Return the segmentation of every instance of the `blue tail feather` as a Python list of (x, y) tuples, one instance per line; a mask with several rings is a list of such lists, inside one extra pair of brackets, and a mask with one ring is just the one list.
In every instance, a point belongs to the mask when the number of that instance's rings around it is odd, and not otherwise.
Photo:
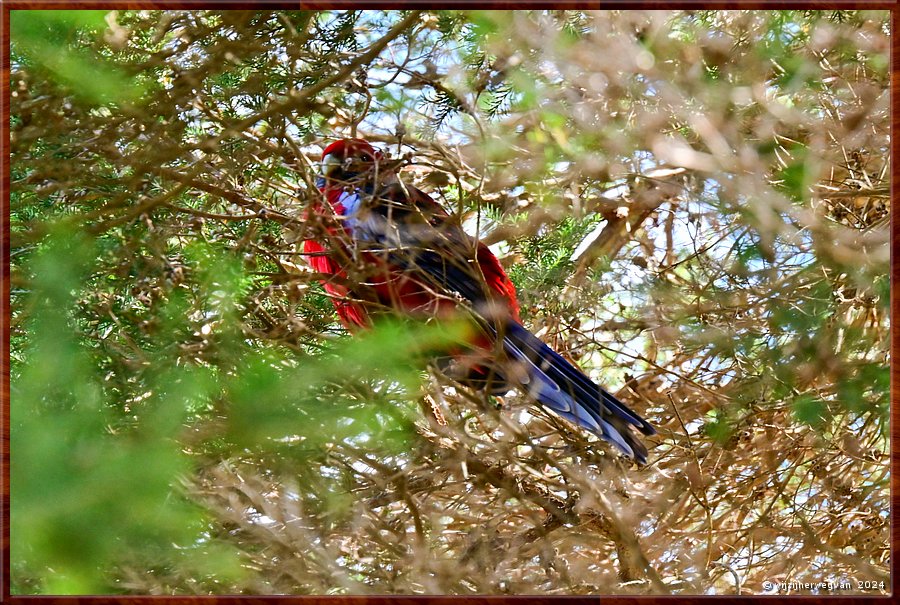
[(610, 393), (592, 381), (588, 377), (517, 322), (509, 321), (503, 336), (504, 349), (511, 358), (523, 364), (528, 377), (523, 387), (537, 401), (573, 423), (589, 430), (614, 445), (624, 453), (641, 463), (646, 463), (647, 450), (629, 428), (633, 426), (646, 436), (657, 433), (653, 427)]

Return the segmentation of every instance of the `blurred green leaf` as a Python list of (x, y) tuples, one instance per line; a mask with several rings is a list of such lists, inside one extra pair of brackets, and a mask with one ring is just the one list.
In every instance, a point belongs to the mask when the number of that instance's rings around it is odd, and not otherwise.
[[(360, 439), (394, 451), (404, 448), (412, 427), (410, 410), (396, 405), (396, 400), (407, 400), (414, 396), (421, 382), (425, 359), (434, 351), (445, 351), (463, 339), (470, 328), (463, 323), (426, 325), (386, 322), (359, 337), (345, 340), (314, 358), (306, 359), (292, 369), (271, 355), (251, 355), (241, 363), (242, 370), (225, 386), (229, 408), (229, 435), (239, 443), (246, 445), (263, 443), (268, 439), (302, 440), (304, 447), (316, 448), (326, 443)], [(354, 393), (354, 388), (366, 384), (370, 386)]]
[(143, 91), (143, 87), (114, 64), (81, 46), (74, 46), (78, 34), (94, 35), (106, 28), (105, 17), (108, 11), (56, 10), (12, 10), (10, 14), (10, 42), (13, 50), (46, 70), (57, 83), (70, 89), (75, 96), (89, 104), (132, 102), (138, 99)]
[(486, 38), (499, 31), (498, 18), (503, 19), (506, 17), (493, 11), (476, 11), (471, 14), (472, 24), (472, 28), (474, 35), (484, 43)]
[(809, 187), (810, 183), (805, 162), (798, 160), (792, 162), (787, 166), (778, 172), (778, 177), (781, 181), (780, 188), (792, 199), (798, 202), (802, 201), (809, 196)]
[(796, 398), (792, 403), (792, 408), (794, 415), (798, 421), (814, 427), (819, 427), (823, 426), (827, 418), (828, 411), (825, 402), (813, 395), (807, 394)]
[(32, 342), (20, 374), (14, 382), (11, 401), (11, 525), (11, 556), (34, 570), (53, 569), (41, 591), (52, 594), (81, 594), (104, 591), (109, 585), (108, 571), (113, 563), (132, 550), (190, 543), (196, 539), (202, 517), (201, 509), (181, 496), (176, 481), (191, 468), (175, 438), (184, 420), (186, 400), (208, 396), (212, 383), (192, 372), (161, 362), (143, 402), (134, 402), (136, 422), (122, 423), (104, 397), (89, 355), (80, 342), (72, 318), (76, 295), (83, 285), (95, 252), (90, 242), (76, 233), (56, 233), (35, 261), (34, 312), (31, 321)]
[(714, 419), (706, 423), (703, 428), (705, 434), (717, 443), (721, 445), (727, 443), (735, 431), (726, 418), (723, 412), (719, 411), (714, 414)]

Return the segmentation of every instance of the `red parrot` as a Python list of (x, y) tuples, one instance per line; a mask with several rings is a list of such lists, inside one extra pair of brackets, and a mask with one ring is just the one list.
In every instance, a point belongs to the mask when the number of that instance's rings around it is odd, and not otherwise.
[[(370, 326), (370, 312), (379, 307), (412, 316), (453, 316), (463, 309), (476, 319), (481, 331), (468, 352), (453, 351), (454, 359), (440, 359), (437, 364), (449, 375), (462, 383), (500, 394), (517, 387), (560, 416), (612, 443), (623, 453), (642, 464), (647, 460), (647, 449), (632, 431), (632, 426), (647, 436), (657, 433), (651, 425), (526, 329), (520, 322), (515, 288), (495, 256), (486, 245), (465, 233), (458, 221), (421, 190), (401, 182), (396, 176), (397, 163), (388, 161), (364, 139), (343, 139), (329, 144), (322, 154), (322, 173), (316, 184), (323, 196), (310, 207), (323, 233), (303, 242), (303, 251), (313, 269), (329, 277), (322, 280), (344, 325), (351, 329)], [(362, 275), (353, 274), (361, 266), (368, 268)]]

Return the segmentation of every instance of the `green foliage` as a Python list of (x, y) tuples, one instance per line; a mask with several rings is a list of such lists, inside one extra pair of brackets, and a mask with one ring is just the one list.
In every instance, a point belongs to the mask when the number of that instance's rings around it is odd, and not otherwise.
[(792, 407), (794, 414), (799, 421), (810, 425), (816, 428), (821, 428), (826, 422), (828, 418), (827, 404), (813, 395), (803, 395), (795, 399), (792, 403)]
[(44, 70), (58, 83), (70, 89), (79, 99), (91, 104), (127, 102), (137, 100), (142, 93), (142, 88), (119, 68), (77, 43), (78, 38), (84, 36), (94, 36), (105, 29), (107, 11), (55, 10), (12, 10), (10, 14), (10, 32), (13, 52)]
[[(347, 340), (314, 360), (247, 345), (240, 335), (240, 317), (250, 281), (227, 251), (199, 243), (183, 251), (194, 281), (191, 297), (177, 291), (150, 310), (159, 327), (142, 343), (144, 372), (103, 378), (97, 363), (109, 364), (100, 351), (91, 352), (96, 327), (81, 331), (83, 309), (78, 305), (98, 254), (97, 246), (81, 235), (58, 231), (32, 261), (33, 289), (28, 296), (30, 310), (27, 344), (17, 345), (25, 359), (14, 366), (11, 418), (13, 558), (19, 563), (15, 591), (67, 594), (106, 592), (117, 585), (109, 570), (119, 561), (184, 568), (183, 559), (188, 556), (212, 561), (197, 568), (198, 581), (234, 582), (241, 574), (235, 551), (202, 539), (208, 522), (202, 510), (187, 499), (178, 483), (190, 473), (198, 453), (225, 455), (249, 448), (259, 452), (283, 451), (287, 443), (311, 456), (343, 440), (392, 454), (408, 449), (411, 424), (409, 401), (418, 391), (423, 354), (449, 346), (464, 334), (464, 325), (426, 326), (385, 325), (359, 340)], [(224, 431), (186, 449), (180, 442), (189, 428), (213, 417), (220, 402), (225, 402), (229, 421)], [(211, 353), (193, 362), (180, 352), (199, 336), (208, 337)], [(191, 316), (203, 316), (200, 335), (191, 326)], [(111, 387), (111, 381), (123, 384), (130, 395)], [(128, 370), (113, 362), (115, 374)]]
[(703, 426), (704, 433), (721, 446), (725, 446), (734, 434), (734, 429), (726, 418), (724, 414), (721, 413), (713, 415), (712, 419)]
[(12, 557), (32, 575), (43, 579), (39, 591), (51, 594), (80, 594), (108, 591), (110, 566), (132, 550), (178, 544), (189, 548), (201, 526), (202, 512), (179, 494), (174, 482), (191, 468), (174, 438), (184, 417), (183, 401), (201, 395), (205, 382), (185, 372), (159, 368), (156, 380), (147, 384), (146, 398), (134, 404), (136, 414), (124, 419), (104, 399), (99, 378), (74, 326), (74, 293), (80, 289), (94, 251), (87, 241), (73, 233), (58, 233), (34, 262), (36, 278), (31, 298), (34, 304), (26, 362), (14, 370), (10, 436), (12, 449), (11, 480)]
[(228, 437), (237, 444), (246, 447), (281, 440), (299, 440), (312, 451), (342, 440), (377, 448), (385, 454), (398, 453), (407, 448), (411, 436), (413, 411), (407, 404), (417, 393), (428, 352), (442, 350), (461, 340), (465, 332), (464, 324), (443, 326), (421, 326), (385, 323), (362, 338), (345, 341), (300, 364), (262, 352), (241, 360), (241, 371), (228, 378), (223, 394), (228, 402)]

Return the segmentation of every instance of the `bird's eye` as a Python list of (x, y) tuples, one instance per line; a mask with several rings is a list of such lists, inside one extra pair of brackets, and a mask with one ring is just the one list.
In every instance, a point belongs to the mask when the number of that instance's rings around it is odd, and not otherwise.
[(373, 160), (370, 156), (363, 153), (356, 153), (358, 154), (349, 155), (345, 160), (343, 166), (344, 170), (349, 173), (356, 173), (364, 171), (372, 164)]

